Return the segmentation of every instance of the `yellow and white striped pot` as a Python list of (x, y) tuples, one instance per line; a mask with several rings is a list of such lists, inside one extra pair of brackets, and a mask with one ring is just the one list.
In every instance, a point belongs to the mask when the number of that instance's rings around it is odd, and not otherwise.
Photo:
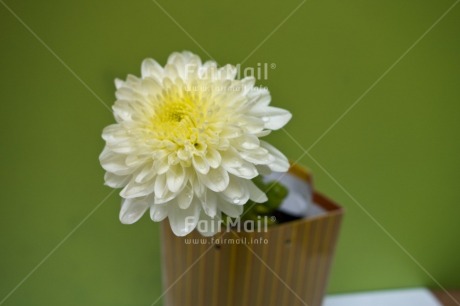
[[(195, 231), (186, 237), (177, 237), (173, 234), (167, 221), (162, 222), (162, 249), (164, 305), (169, 306), (287, 306), (304, 305), (311, 306), (320, 306), (326, 289), (327, 282), (343, 212), (342, 208), (321, 194), (314, 191), (314, 202), (327, 212), (315, 217), (309, 217), (269, 227), (267, 232), (227, 232), (218, 234), (212, 238), (205, 238)], [(306, 170), (297, 165), (292, 165), (290, 173), (311, 184), (311, 178)], [(225, 239), (240, 240), (240, 244), (220, 243)]]

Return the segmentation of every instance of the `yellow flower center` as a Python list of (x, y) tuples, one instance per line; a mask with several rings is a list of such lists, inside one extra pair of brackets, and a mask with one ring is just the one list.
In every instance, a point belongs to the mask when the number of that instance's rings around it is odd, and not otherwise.
[(165, 97), (165, 99), (159, 103), (155, 109), (155, 114), (152, 119), (152, 129), (159, 140), (168, 140), (178, 145), (193, 144), (195, 147), (198, 140), (198, 135), (203, 126), (203, 107), (200, 102), (189, 94), (185, 93), (183, 95), (171, 94)]

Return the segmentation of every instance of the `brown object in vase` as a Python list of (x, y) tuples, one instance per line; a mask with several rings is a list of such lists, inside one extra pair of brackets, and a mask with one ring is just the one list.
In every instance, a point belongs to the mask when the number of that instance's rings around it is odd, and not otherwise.
[[(164, 306), (212, 306), (217, 305), (240, 306), (249, 305), (254, 306), (297, 305), (320, 306), (325, 292), (329, 273), (343, 212), (342, 208), (319, 193), (314, 192), (314, 202), (326, 211), (323, 214), (269, 227), (267, 232), (224, 232), (208, 238), (202, 236), (196, 231), (185, 237), (177, 237), (173, 234), (167, 221), (162, 222), (162, 243)], [(291, 167), (290, 173), (307, 182), (311, 182), (309, 174), (301, 167), (295, 165)], [(231, 239), (247, 242), (238, 244), (217, 243), (217, 239)]]

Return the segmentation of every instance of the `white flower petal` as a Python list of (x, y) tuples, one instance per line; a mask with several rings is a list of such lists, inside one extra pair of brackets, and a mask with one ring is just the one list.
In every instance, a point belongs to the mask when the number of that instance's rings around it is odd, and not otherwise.
[(185, 66), (186, 61), (185, 60), (183, 54), (178, 52), (174, 52), (168, 57), (167, 62), (167, 64), (174, 65), (178, 67), (182, 67)]
[(162, 92), (162, 88), (161, 84), (158, 80), (158, 79), (152, 77), (148, 77), (150, 78), (143, 79), (141, 83), (142, 89), (145, 95), (150, 97), (154, 97)]
[(217, 74), (217, 63), (213, 61), (208, 61), (204, 63), (199, 71), (199, 77), (202, 79), (208, 80), (212, 80), (216, 78)]
[(257, 203), (262, 203), (268, 201), (268, 199), (265, 193), (256, 186), (253, 181), (249, 180), (248, 180), (244, 182), (249, 191), (250, 197), (251, 200)]
[(141, 165), (148, 163), (149, 159), (151, 162), (151, 160), (149, 157), (132, 154), (133, 155), (128, 155), (125, 160), (125, 164), (129, 167), (133, 167), (136, 168)]
[(162, 158), (154, 161), (154, 169), (157, 174), (162, 174), (166, 173), (169, 169), (170, 166), (168, 162), (168, 158), (167, 156)]
[(274, 157), (274, 161), (266, 165), (269, 166), (272, 171), (279, 172), (285, 172), (289, 170), (290, 165), (288, 160), (280, 151), (270, 144), (264, 141), (261, 141), (261, 146), (268, 150), (270, 154), (270, 155)]
[(180, 164), (175, 166), (170, 167), (169, 171), (166, 173), (167, 181), (167, 185), (170, 191), (174, 193), (177, 192), (183, 188), (186, 182), (186, 173), (183, 167)]
[(121, 87), (124, 83), (125, 82), (120, 79), (116, 78), (114, 82), (115, 82), (115, 85), (117, 89)]
[(248, 189), (246, 185), (242, 184), (242, 181), (235, 177), (231, 177), (227, 188), (222, 192), (221, 196), (229, 202), (233, 204), (242, 205), (246, 204), (249, 199), (250, 195)]
[(264, 137), (270, 134), (271, 132), (271, 130), (263, 130), (259, 132), (254, 134), (255, 136), (260, 137), (258, 138)]
[(141, 183), (145, 183), (145, 182), (150, 180), (155, 176), (155, 172), (152, 165), (150, 164), (146, 164), (145, 166), (144, 164), (140, 171), (136, 174), (135, 179), (136, 182)]
[(250, 103), (252, 107), (254, 110), (258, 110), (269, 105), (271, 101), (271, 96), (267, 88), (259, 87), (255, 90), (253, 90), (248, 93), (248, 98), (250, 99)]
[(243, 161), (236, 150), (232, 148), (227, 150), (220, 153), (222, 158), (222, 164), (224, 167), (233, 168), (242, 166), (243, 162)]
[(218, 167), (220, 168), (214, 169), (211, 168), (207, 174), (205, 175), (198, 173), (198, 176), (201, 182), (206, 186), (213, 191), (218, 192), (220, 192), (226, 189), (228, 185), (229, 181), (229, 176), (226, 170), (225, 171), (222, 167)]
[(196, 77), (198, 75), (198, 71), (201, 65), (201, 59), (196, 55), (190, 52), (185, 51), (180, 53), (176, 52), (170, 55), (166, 64), (170, 65), (175, 66), (178, 74), (183, 80)]
[(155, 204), (150, 206), (150, 216), (153, 221), (158, 222), (159, 222), (165, 219), (168, 215), (168, 205), (166, 204)]
[(267, 164), (267, 165), (275, 161), (275, 157), (270, 154), (269, 154), (268, 150), (262, 147), (258, 147), (260, 148), (249, 150), (244, 150), (240, 151), (240, 156), (246, 160), (247, 161), (252, 163), (256, 165), (259, 164)]
[(256, 81), (255, 77), (252, 76), (246, 77), (239, 81), (243, 90), (241, 93), (245, 95), (246, 95), (252, 91), (254, 87)]
[(201, 66), (202, 64), (201, 60), (199, 56), (189, 51), (183, 51), (181, 52), (183, 56), (186, 63), (188, 64), (192, 63)]
[(201, 234), (206, 237), (210, 237), (213, 236), (219, 232), (220, 232), (222, 226), (221, 223), (221, 217), (216, 215), (214, 218), (209, 217), (204, 211), (201, 211), (200, 217), (200, 221), (197, 227), (196, 228), (200, 233)]
[(225, 125), (225, 126), (221, 127), (223, 128), (223, 130), (220, 134), (220, 137), (227, 139), (229, 139), (236, 138), (240, 136), (244, 133), (241, 127)]
[(149, 206), (145, 197), (141, 198), (123, 199), (119, 217), (120, 217), (120, 221), (124, 224), (130, 224), (134, 223), (139, 220), (148, 208)]
[(171, 193), (168, 191), (160, 198), (155, 196), (154, 199), (154, 203), (157, 204), (162, 204), (166, 203), (170, 201), (176, 197), (176, 194)]
[(119, 102), (123, 100), (117, 100), (113, 106), (112, 107), (116, 121), (119, 123), (125, 121), (130, 121), (132, 118), (132, 110), (124, 107), (123, 108), (122, 103)]
[(240, 167), (229, 168), (224, 166), (225, 170), (226, 170), (230, 173), (236, 176), (247, 179), (251, 179), (257, 176), (258, 172), (255, 166), (251, 163), (244, 161)]
[[(166, 64), (164, 68), (164, 73), (166, 77), (170, 80), (175, 80), (181, 77), (181, 74), (179, 73), (178, 66), (177, 66), (173, 64), (169, 63), (170, 64)], [(167, 86), (165, 82), (162, 84), (164, 84), (166, 88)], [(167, 80), (166, 78), (163, 80)]]
[(163, 74), (163, 69), (155, 60), (148, 58), (142, 62), (141, 70), (141, 74), (143, 78), (149, 77), (160, 78)]
[(106, 172), (105, 176), (104, 174), (105, 185), (106, 185), (113, 188), (120, 188), (125, 187), (129, 180), (129, 176), (121, 176), (114, 174), (110, 172)]
[(176, 165), (180, 163), (180, 160), (178, 156), (177, 157), (177, 152), (172, 152), (172, 153), (168, 155), (168, 163), (171, 167), (171, 165)]
[(254, 164), (248, 162), (242, 159), (239, 155), (235, 150), (231, 149), (226, 151), (222, 153), (222, 166), (225, 170), (234, 175), (242, 178), (251, 179), (257, 176), (258, 172), (254, 165)]
[(155, 181), (154, 188), (155, 197), (159, 198), (163, 198), (167, 190), (166, 175), (167, 174), (163, 174), (157, 176)]
[(273, 130), (276, 130), (281, 128), (292, 118), (292, 114), (288, 111), (280, 108), (274, 107), (269, 107), (269, 106), (259, 110), (252, 110), (249, 114), (261, 117), (265, 124), (265, 128)]
[(207, 149), (206, 158), (207, 163), (208, 161), (209, 166), (213, 168), (217, 168), (221, 163), (222, 158), (218, 151), (211, 148), (212, 149)]
[(177, 201), (179, 206), (181, 209), (185, 209), (189, 207), (192, 201), (194, 196), (193, 189), (189, 186), (187, 185), (179, 194), (177, 197)]
[(145, 183), (138, 183), (134, 180), (131, 180), (123, 189), (120, 193), (120, 196), (124, 198), (136, 198), (148, 195), (154, 191), (154, 187), (155, 185), (153, 181), (148, 181)]
[(166, 205), (170, 205), (169, 210), (168, 217), (172, 231), (177, 236), (184, 236), (190, 233), (195, 228), (197, 224), (199, 219), (200, 210), (199, 200), (195, 198), (187, 209), (182, 209), (175, 203), (170, 203), (175, 201), (174, 199)]
[(217, 195), (213, 192), (209, 190), (207, 190), (204, 197), (201, 200), (202, 207), (205, 213), (212, 218), (216, 216), (217, 208)]
[(231, 80), (235, 79), (236, 76), (238, 71), (236, 67), (232, 65), (228, 64), (223, 67), (219, 69), (218, 70), (218, 78), (221, 79), (225, 80), (227, 79)]
[(192, 173), (194, 174), (190, 176), (190, 183), (193, 189), (195, 195), (199, 198), (203, 198), (207, 189), (205, 185), (201, 183), (197, 175), (197, 173)]
[(193, 165), (196, 170), (200, 173), (202, 174), (206, 174), (209, 172), (210, 168), (210, 167), (207, 161), (202, 157), (198, 155), (195, 155), (193, 158)]
[(233, 218), (237, 218), (240, 217), (243, 212), (244, 208), (244, 206), (242, 205), (233, 204), (228, 202), (224, 199), (220, 199), (218, 203), (218, 206), (220, 210), (228, 216)]
[(120, 100), (134, 100), (134, 101), (142, 97), (132, 88), (130, 88), (126, 87), (126, 82), (122, 87), (118, 88), (116, 92), (115, 93), (116, 98)]
[(126, 132), (126, 131), (121, 124), (113, 124), (104, 128), (102, 133), (102, 137), (106, 142), (115, 144), (121, 141), (129, 141), (130, 139), (129, 135)]
[(251, 134), (245, 134), (248, 135), (260, 137), (257, 134), (262, 132), (265, 126), (265, 123), (262, 118), (260, 118), (252, 116), (242, 116), (241, 119), (241, 128), (243, 128), (246, 132)]
[(114, 174), (122, 176), (131, 174), (135, 169), (128, 167), (125, 163), (125, 155), (115, 154), (105, 147), (103, 151), (99, 157), (100, 162), (102, 166), (105, 170)]
[(178, 156), (181, 161), (187, 161), (191, 158), (191, 154), (192, 155), (190, 151), (184, 148), (185, 149), (179, 149), (177, 153)]
[(236, 146), (246, 150), (258, 149), (260, 143), (258, 138), (255, 136), (250, 134), (246, 134), (232, 141)]
[(108, 149), (112, 151), (113, 153), (120, 154), (128, 155), (134, 153), (135, 153), (136, 149), (134, 143), (130, 140), (125, 140), (123, 141), (107, 141), (106, 145)]

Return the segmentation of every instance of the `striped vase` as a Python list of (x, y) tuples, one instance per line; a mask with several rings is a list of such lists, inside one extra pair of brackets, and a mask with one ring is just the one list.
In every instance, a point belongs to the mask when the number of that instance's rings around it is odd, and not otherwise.
[[(186, 237), (176, 237), (172, 232), (167, 221), (162, 223), (163, 297), (165, 306), (281, 306), (289, 305), (320, 306), (326, 289), (327, 282), (343, 212), (342, 208), (319, 193), (314, 192), (314, 203), (324, 209), (325, 213), (314, 217), (309, 217), (269, 227), (267, 232), (222, 232), (211, 238), (205, 238), (195, 231)], [(289, 173), (305, 180), (306, 184), (312, 182), (309, 175), (301, 166), (293, 165)]]

